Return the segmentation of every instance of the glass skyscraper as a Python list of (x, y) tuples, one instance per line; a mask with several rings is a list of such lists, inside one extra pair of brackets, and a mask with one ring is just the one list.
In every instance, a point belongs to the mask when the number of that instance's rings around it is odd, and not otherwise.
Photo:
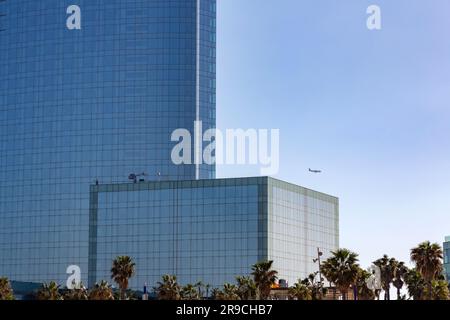
[[(170, 158), (173, 145), (169, 138), (175, 129), (184, 128), (193, 132), (194, 121), (202, 121), (204, 130), (215, 127), (216, 0), (9, 0), (0, 2), (0, 275), (19, 281), (58, 281), (65, 284), (67, 265), (75, 264), (82, 268), (83, 282), (87, 283), (89, 219), (89, 188), (96, 180), (101, 184), (126, 182), (130, 173), (147, 172), (149, 180), (187, 180), (215, 178), (215, 167), (206, 165), (174, 165)], [(81, 30), (66, 27), (67, 7), (77, 5), (81, 11)]]
[(89, 266), (89, 286), (110, 276), (111, 262), (116, 256), (125, 255), (132, 256), (136, 263), (136, 274), (130, 281), (130, 288), (140, 289), (144, 283), (155, 284), (165, 274), (176, 274), (181, 284), (202, 282), (218, 288), (226, 282), (234, 284), (236, 275), (250, 275), (252, 265), (260, 261), (272, 260), (280, 278), (292, 284), (318, 270), (318, 265), (312, 261), (317, 255), (317, 248), (324, 252), (324, 259), (329, 258), (330, 252), (339, 248), (339, 203), (337, 198), (271, 178), (270, 177), (223, 179), (169, 182), (149, 182), (105, 185), (95, 185), (91, 186)]
[[(170, 141), (175, 129), (186, 129), (195, 136), (195, 122), (201, 121), (203, 132), (216, 126), (216, 0), (0, 0), (0, 277), (4, 275), (22, 288), (29, 288), (27, 283), (56, 281), (64, 287), (68, 276), (66, 272), (68, 265), (79, 265), (83, 283), (91, 285), (97, 280), (110, 280), (111, 261), (118, 255), (129, 255), (135, 260), (137, 272), (129, 284), (139, 290), (146, 281), (151, 287), (164, 274), (176, 274), (182, 283), (201, 281), (217, 286), (249, 272), (251, 265), (262, 260), (273, 260), (281, 278), (292, 283), (318, 269), (313, 261), (319, 247), (325, 258), (339, 246), (339, 206), (337, 198), (266, 177), (255, 178), (215, 179), (215, 165), (174, 165), (170, 154), (177, 141)], [(69, 28), (74, 8), (79, 8), (79, 27)], [(129, 181), (129, 175), (144, 173), (146, 181)]]

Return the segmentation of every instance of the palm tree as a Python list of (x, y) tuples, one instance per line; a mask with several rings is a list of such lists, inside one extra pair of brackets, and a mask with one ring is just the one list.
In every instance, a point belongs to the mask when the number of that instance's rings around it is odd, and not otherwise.
[(401, 300), (402, 299), (401, 294), (401, 289), (403, 288), (405, 281), (404, 277), (408, 272), (409, 271), (408, 267), (406, 267), (404, 262), (398, 262), (398, 260), (394, 266), (394, 279), (393, 284), (394, 286), (397, 290), (397, 300)]
[(6, 278), (0, 278), (0, 300), (14, 300), (14, 296), (13, 291), (10, 284), (9, 280)]
[(181, 298), (181, 289), (177, 282), (177, 280), (176, 276), (172, 275), (164, 275), (162, 278), (162, 282), (158, 282), (158, 287), (155, 288), (155, 292), (156, 292), (159, 300), (180, 300)]
[(64, 300), (88, 300), (89, 298), (87, 290), (83, 285), (81, 282), (80, 287), (81, 288), (68, 289), (64, 294)]
[(37, 300), (64, 300), (59, 291), (60, 287), (57, 283), (52, 281), (52, 282), (48, 283), (44, 283), (37, 293)]
[(220, 300), (220, 297), (222, 293), (220, 289), (216, 288), (213, 288), (211, 291), (211, 296), (210, 298), (214, 300)]
[(448, 282), (444, 280), (433, 280), (432, 285), (432, 298), (435, 300), (448, 300), (450, 299), (449, 286)]
[(111, 269), (111, 278), (118, 284), (120, 291), (120, 296), (121, 300), (126, 299), (126, 291), (128, 287), (129, 278), (133, 277), (135, 270), (135, 264), (129, 256), (119, 256), (113, 261), (113, 265)]
[(432, 244), (428, 241), (419, 244), (416, 248), (411, 249), (411, 259), (416, 265), (417, 271), (421, 274), (425, 281), (427, 285), (428, 290), (427, 291), (429, 300), (432, 300), (433, 296), (432, 290), (433, 282), (443, 271), (443, 251), (440, 245), (436, 243)]
[(301, 281), (299, 280), (293, 287), (289, 288), (289, 295), (291, 299), (302, 300), (312, 300), (312, 292), (310, 288)]
[(407, 286), (409, 296), (415, 300), (422, 300), (423, 298), (426, 284), (423, 278), (419, 272), (415, 269), (410, 269), (404, 276), (404, 280)]
[(311, 273), (308, 277), (301, 281), (301, 283), (305, 285), (310, 289), (312, 296), (312, 300), (322, 300), (325, 295), (326, 295), (328, 290), (324, 287), (323, 282), (324, 281), (316, 281), (316, 278), (319, 273), (320, 272)]
[(255, 282), (250, 277), (238, 276), (236, 279), (238, 287), (238, 294), (241, 300), (251, 300), (256, 299), (257, 293), (257, 287)]
[(232, 284), (226, 283), (225, 283), (223, 287), (223, 290), (217, 290), (219, 289), (214, 290), (214, 299), (219, 300), (224, 300), (229, 301), (240, 300), (240, 299), (237, 286)]
[(371, 278), (372, 274), (372, 273), (361, 268), (359, 268), (358, 273), (357, 279), (356, 280), (357, 296), (358, 300), (374, 300), (376, 296), (375, 292), (370, 289), (367, 283), (370, 278)]
[(100, 283), (96, 283), (89, 293), (89, 300), (114, 300), (114, 296), (113, 291), (110, 284), (108, 284), (108, 282), (102, 280)]
[(252, 274), (257, 287), (260, 299), (264, 300), (268, 298), (270, 294), (271, 288), (275, 283), (277, 279), (278, 272), (272, 269), (273, 261), (266, 261), (264, 262), (260, 262), (252, 266)]
[(201, 299), (205, 296), (204, 295), (202, 288), (206, 288), (206, 286), (201, 280), (196, 283), (193, 285), (197, 288), (198, 292), (198, 296), (200, 300)]
[(379, 267), (381, 274), (381, 282), (384, 293), (385, 291), (384, 299), (386, 300), (390, 300), (390, 291), (391, 283), (393, 282), (394, 278), (394, 274), (395, 266), (399, 263), (393, 258), (389, 258), (388, 255), (383, 255), (383, 257), (373, 262), (375, 266)]
[(190, 300), (188, 301), (196, 300), (201, 300), (198, 288), (194, 285), (190, 284), (188, 284), (182, 288), (181, 292), (181, 296), (183, 300)]
[(340, 249), (332, 253), (332, 257), (329, 258), (322, 263), (321, 268), (322, 274), (331, 282), (337, 287), (342, 294), (343, 299), (346, 300), (348, 291), (350, 287), (356, 283), (357, 278), (359, 269), (358, 258), (357, 254), (347, 249)]

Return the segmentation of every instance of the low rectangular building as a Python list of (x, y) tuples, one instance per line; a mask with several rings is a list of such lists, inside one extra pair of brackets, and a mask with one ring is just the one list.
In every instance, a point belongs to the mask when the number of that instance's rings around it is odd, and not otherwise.
[(89, 270), (88, 277), (89, 286), (102, 279), (109, 280), (112, 260), (118, 255), (130, 255), (136, 263), (136, 274), (130, 281), (130, 288), (139, 289), (146, 283), (153, 287), (163, 274), (176, 274), (181, 284), (194, 283), (200, 280), (217, 288), (226, 282), (234, 282), (237, 275), (248, 275), (252, 264), (265, 260), (274, 260), (274, 267), (279, 273), (279, 278), (287, 280), (291, 284), (317, 270), (319, 266), (312, 261), (317, 255), (317, 248), (324, 252), (324, 258), (339, 247), (339, 202), (335, 197), (267, 177), (250, 178), (222, 179), (192, 181), (150, 182), (90, 186)]

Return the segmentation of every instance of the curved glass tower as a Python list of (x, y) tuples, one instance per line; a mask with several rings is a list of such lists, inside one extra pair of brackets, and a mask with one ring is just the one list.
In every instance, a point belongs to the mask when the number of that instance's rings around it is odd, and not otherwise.
[[(0, 276), (6, 276), (13, 280), (36, 282), (55, 280), (65, 284), (67, 266), (74, 264), (81, 266), (83, 283), (87, 283), (89, 211), (89, 186), (97, 181), (101, 184), (126, 182), (130, 173), (148, 173), (147, 180), (195, 180), (215, 177), (215, 167), (206, 165), (173, 165), (170, 156), (174, 144), (170, 138), (175, 129), (184, 128), (194, 133), (194, 121), (202, 121), (203, 131), (215, 127), (215, 88), (216, 0), (39, 0), (0, 0)], [(67, 21), (75, 11), (67, 10), (73, 4), (80, 8), (80, 28), (68, 29)]]

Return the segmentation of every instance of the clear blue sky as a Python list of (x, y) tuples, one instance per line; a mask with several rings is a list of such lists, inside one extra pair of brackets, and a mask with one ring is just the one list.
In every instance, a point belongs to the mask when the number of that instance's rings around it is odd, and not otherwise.
[[(338, 196), (341, 202), (341, 245), (360, 253), (361, 262), (365, 266), (385, 253), (409, 262), (409, 249), (427, 239), (442, 244), (445, 236), (450, 234), (450, 1), (446, 0), (339, 0), (218, 0), (218, 128), (279, 128), (281, 137), (280, 171), (277, 178)], [(373, 32), (366, 28), (366, 9), (373, 3), (382, 8), (382, 30)], [(218, 177), (259, 175), (255, 167), (221, 167), (218, 171)], [(321, 176), (308, 174), (308, 167), (325, 170)]]

